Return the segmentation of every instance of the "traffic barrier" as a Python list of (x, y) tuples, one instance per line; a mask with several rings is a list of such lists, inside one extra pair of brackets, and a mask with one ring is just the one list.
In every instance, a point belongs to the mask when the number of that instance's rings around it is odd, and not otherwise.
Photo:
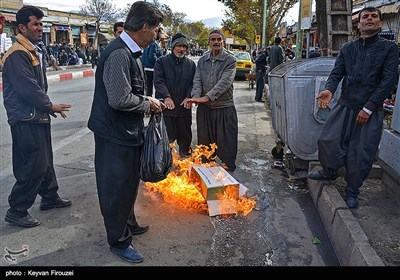
[(67, 80), (71, 80), (73, 77), (72, 73), (63, 73), (65, 74), (60, 74), (59, 77), (60, 81)]
[[(47, 80), (48, 84), (53, 84), (57, 82), (70, 80), (75, 79), (90, 77), (94, 76), (94, 70), (85, 70), (83, 71), (75, 72), (71, 72), (54, 75), (49, 75), (47, 76)], [(3, 87), (2, 81), (0, 75), (0, 91), (2, 91)]]
[(83, 77), (87, 77), (95, 75), (94, 74), (93, 70), (86, 70), (84, 71), (83, 72)]

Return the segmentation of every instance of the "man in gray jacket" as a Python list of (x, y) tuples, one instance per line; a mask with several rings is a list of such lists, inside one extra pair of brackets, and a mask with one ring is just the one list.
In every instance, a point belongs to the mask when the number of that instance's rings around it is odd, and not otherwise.
[(238, 121), (237, 114), (233, 99), (233, 84), (236, 71), (236, 59), (224, 48), (223, 33), (219, 30), (212, 30), (209, 36), (209, 44), (211, 51), (205, 53), (198, 61), (191, 94), (192, 97), (184, 102), (184, 106), (189, 108), (192, 103), (198, 104), (196, 117), (197, 127), (198, 144), (207, 145), (214, 143), (217, 145), (216, 154), (224, 164), (227, 170), (233, 172), (236, 168), (236, 160), (238, 145)]

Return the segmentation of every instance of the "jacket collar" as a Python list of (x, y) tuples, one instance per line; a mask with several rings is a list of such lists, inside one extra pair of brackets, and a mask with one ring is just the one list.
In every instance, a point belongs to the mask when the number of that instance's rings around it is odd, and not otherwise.
[(26, 49), (31, 52), (36, 53), (34, 45), (25, 37), (21, 34), (18, 34), (16, 37), (16, 41), (20, 44)]
[(370, 37), (364, 38), (360, 37), (359, 40), (362, 45), (368, 45), (375, 42), (379, 39), (379, 35), (377, 32), (376, 34)]
[[(226, 49), (224, 48), (222, 48), (222, 50), (220, 54), (217, 58), (216, 60), (219, 60), (224, 61), (226, 58), (228, 53)], [(205, 54), (205, 60), (211, 60), (211, 52), (212, 54), (211, 50), (209, 51)]]

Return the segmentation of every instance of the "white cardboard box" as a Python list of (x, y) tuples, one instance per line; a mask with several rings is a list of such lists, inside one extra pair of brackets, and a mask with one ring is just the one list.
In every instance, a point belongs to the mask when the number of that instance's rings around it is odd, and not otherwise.
[[(223, 214), (237, 214), (237, 200), (240, 196), (246, 194), (247, 188), (242, 185), (223, 168), (221, 166), (207, 167), (196, 165), (192, 165), (190, 171), (190, 177), (194, 180), (198, 180), (200, 183), (201, 191), (203, 196), (206, 200), (208, 205), (209, 215), (212, 216)], [(236, 189), (232, 199), (223, 199), (219, 198), (219, 194), (223, 194), (228, 186), (231, 186)]]

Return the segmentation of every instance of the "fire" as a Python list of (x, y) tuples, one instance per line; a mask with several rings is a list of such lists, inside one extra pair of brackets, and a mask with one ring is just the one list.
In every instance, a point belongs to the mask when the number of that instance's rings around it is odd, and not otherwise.
[[(145, 185), (147, 191), (145, 195), (153, 195), (157, 193), (161, 194), (165, 202), (173, 204), (185, 210), (199, 212), (207, 212), (208, 208), (207, 203), (201, 192), (200, 182), (190, 177), (190, 173), (191, 165), (201, 165), (205, 167), (217, 166), (215, 160), (215, 151), (217, 147), (214, 143), (209, 146), (199, 145), (193, 150), (191, 157), (185, 158), (180, 158), (176, 149), (172, 144), (173, 156), (173, 169), (166, 179), (156, 183), (146, 182)], [(237, 188), (228, 186), (223, 194), (218, 194), (218, 199), (224, 202), (219, 206), (228, 209), (236, 208), (238, 213), (245, 216), (256, 206), (256, 198), (237, 197)], [(226, 176), (222, 171), (214, 175), (218, 180), (223, 181)]]

